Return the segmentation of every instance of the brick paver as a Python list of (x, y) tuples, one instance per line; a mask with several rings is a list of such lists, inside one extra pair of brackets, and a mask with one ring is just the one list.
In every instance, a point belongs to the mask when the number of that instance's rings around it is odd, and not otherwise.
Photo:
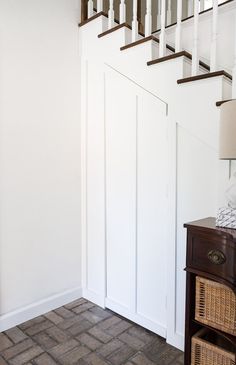
[(93, 351), (94, 351), (103, 345), (102, 344), (102, 343), (87, 333), (83, 333), (77, 337), (78, 341), (84, 345), (86, 346)]
[(52, 348), (57, 345), (57, 342), (52, 338), (45, 332), (42, 332), (32, 337), (33, 341), (39, 345), (45, 350)]
[(10, 340), (5, 334), (1, 333), (0, 334), (0, 351), (4, 350), (4, 349), (8, 348), (13, 345), (12, 341), (10, 341)]
[(51, 356), (50, 357), (47, 353), (43, 353), (43, 354), (38, 357), (39, 358), (34, 359), (34, 363), (38, 365), (56, 365), (57, 363), (53, 360)]
[(183, 353), (166, 344), (165, 340), (156, 335), (108, 310), (104, 310), (90, 302), (81, 298), (60, 308), (28, 321), (18, 326), (8, 330), (0, 334), (0, 365), (111, 365), (183, 365)]
[(103, 345), (98, 351), (104, 358), (106, 358), (117, 351), (119, 349), (123, 346), (123, 343), (117, 339), (113, 339), (112, 341), (108, 342), (109, 343)]
[(22, 342), (15, 345), (5, 350), (1, 353), (5, 360), (8, 360), (25, 351), (33, 347), (34, 346), (34, 342), (30, 339), (26, 339), (28, 340), (22, 341)]
[(20, 342), (28, 338), (28, 336), (22, 331), (17, 327), (13, 327), (15, 328), (10, 329), (5, 332), (8, 337), (12, 341), (15, 343), (16, 343)]
[(7, 365), (7, 363), (0, 355), (0, 365)]

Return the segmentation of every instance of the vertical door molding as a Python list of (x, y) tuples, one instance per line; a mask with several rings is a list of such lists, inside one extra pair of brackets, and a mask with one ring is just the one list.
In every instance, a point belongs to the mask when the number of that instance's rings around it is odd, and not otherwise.
[(88, 60), (82, 60), (82, 73), (81, 71), (82, 78), (81, 82), (82, 86), (85, 91), (81, 96), (81, 158), (81, 173), (82, 177), (81, 190), (81, 216), (82, 224), (81, 222), (82, 240), (82, 287), (87, 289), (88, 281), (88, 264), (87, 241), (87, 156), (88, 128), (88, 65)]
[(174, 119), (173, 115), (169, 115), (168, 117), (169, 157), (169, 179), (168, 200), (169, 204), (168, 208), (170, 229), (168, 233), (168, 248), (169, 250), (167, 268), (168, 266), (167, 305), (167, 342), (183, 350), (183, 338), (176, 332), (176, 320), (177, 310), (176, 306), (177, 288), (176, 284), (177, 274), (177, 264), (176, 260), (177, 252), (177, 182), (178, 160), (178, 124)]
[(135, 278), (134, 291), (134, 298), (133, 309), (135, 314), (137, 314), (137, 300), (138, 292), (137, 294), (138, 286), (138, 208), (139, 204), (138, 193), (138, 179), (139, 163), (138, 159), (139, 143), (139, 123), (138, 108), (139, 98), (137, 94), (136, 96), (136, 143), (136, 152), (135, 150), (136, 156), (135, 155), (136, 161), (136, 177), (135, 175), (136, 180), (136, 184), (135, 188), (136, 192), (136, 199), (135, 204), (136, 202), (135, 211), (135, 254), (134, 261), (135, 259), (134, 268), (135, 272), (134, 274)]

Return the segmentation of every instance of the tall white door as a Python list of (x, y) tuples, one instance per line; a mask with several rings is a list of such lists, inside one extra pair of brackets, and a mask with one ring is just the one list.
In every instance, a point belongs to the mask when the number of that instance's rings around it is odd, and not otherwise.
[(167, 169), (168, 161), (166, 104), (155, 96), (113, 70), (107, 70), (105, 77), (105, 143), (106, 165), (106, 265), (107, 288), (106, 293), (106, 306), (166, 338), (166, 334), (167, 258), (167, 177)]

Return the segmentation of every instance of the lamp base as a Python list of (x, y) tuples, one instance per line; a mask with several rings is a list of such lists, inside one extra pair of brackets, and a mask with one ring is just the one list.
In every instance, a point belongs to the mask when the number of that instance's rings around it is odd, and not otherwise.
[(216, 226), (221, 227), (227, 228), (236, 229), (236, 209), (233, 209), (228, 207), (224, 207), (219, 209), (218, 214), (216, 221)]

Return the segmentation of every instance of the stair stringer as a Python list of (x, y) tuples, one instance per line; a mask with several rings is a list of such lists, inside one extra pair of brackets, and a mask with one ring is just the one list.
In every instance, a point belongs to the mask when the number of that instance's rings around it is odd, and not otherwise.
[[(85, 292), (88, 298), (92, 298), (100, 305), (105, 306), (106, 289), (105, 278), (106, 273), (105, 252), (105, 223), (104, 166), (105, 162), (104, 139), (104, 80), (107, 70), (112, 70), (151, 93), (155, 95), (166, 103), (168, 111), (169, 143), (169, 153), (167, 157), (167, 163), (169, 167), (169, 222), (170, 226), (168, 244), (170, 254), (167, 260), (167, 264), (169, 268), (167, 302), (168, 321), (167, 328), (167, 342), (183, 350), (184, 336), (184, 308), (185, 276), (183, 271), (185, 264), (185, 233), (182, 223), (211, 215), (215, 216), (218, 204), (218, 200), (223, 201), (222, 192), (222, 182), (227, 181), (228, 171), (227, 162), (218, 162), (218, 135), (219, 111), (215, 106), (215, 101), (230, 97), (231, 83), (223, 77), (211, 78), (181, 85), (177, 85), (177, 80), (190, 75), (191, 62), (182, 57), (148, 67), (146, 64), (148, 55), (153, 54), (153, 43), (149, 42), (121, 52), (120, 47), (124, 45), (131, 33), (129, 29), (121, 28), (115, 32), (101, 38), (97, 37), (97, 30), (91, 29), (89, 25), (82, 29), (83, 39), (87, 39), (87, 32), (91, 43), (86, 42), (86, 46), (82, 48), (81, 56), (85, 74), (82, 81), (82, 92), (87, 89), (89, 76), (93, 85), (93, 107), (96, 111), (96, 119), (91, 121), (88, 129), (88, 108), (92, 106), (88, 102), (88, 91), (85, 92), (83, 103), (87, 104), (87, 110), (82, 111), (82, 163), (85, 180), (82, 193), (87, 197), (83, 205), (82, 214), (84, 223), (88, 231), (87, 208), (90, 184), (97, 185), (96, 194), (89, 197), (94, 213), (94, 221), (90, 223), (94, 231), (94, 244), (96, 244), (96, 255), (93, 259), (93, 287), (89, 282), (89, 268), (85, 266), (89, 256), (86, 234), (83, 240), (83, 249), (85, 260), (83, 272)], [(88, 152), (87, 143), (94, 144), (94, 167), (93, 181), (88, 181)]]

